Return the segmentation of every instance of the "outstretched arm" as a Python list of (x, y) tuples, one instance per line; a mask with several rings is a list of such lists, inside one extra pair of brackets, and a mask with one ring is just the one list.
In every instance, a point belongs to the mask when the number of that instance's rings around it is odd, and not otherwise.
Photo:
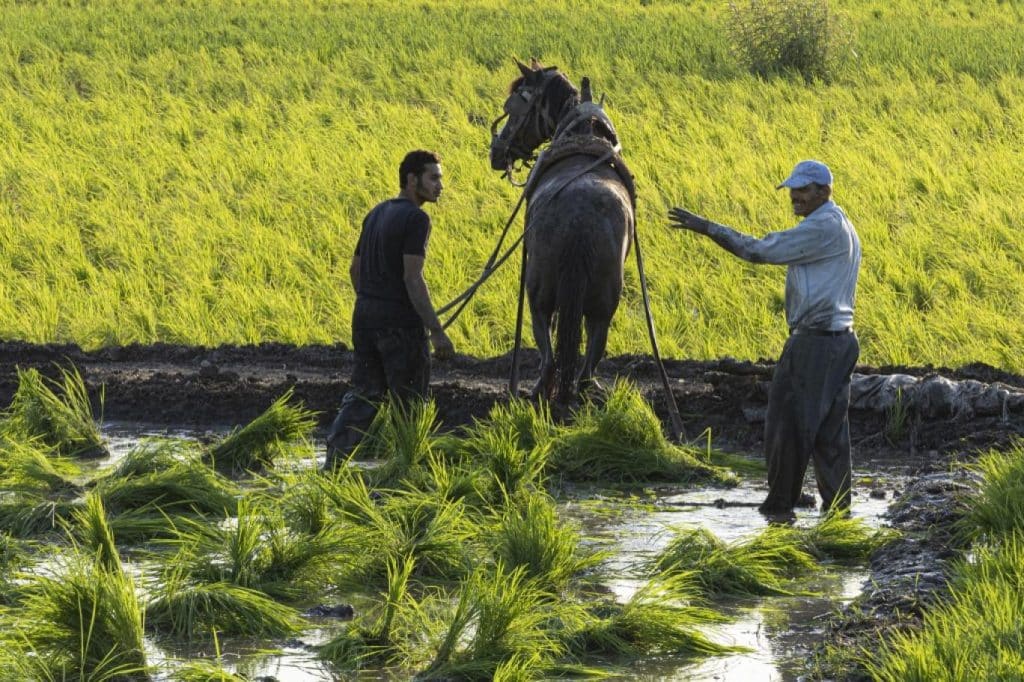
[(793, 229), (770, 233), (761, 239), (743, 234), (729, 227), (715, 223), (699, 215), (678, 207), (669, 210), (670, 226), (677, 229), (684, 229), (708, 236), (721, 247), (738, 257), (753, 263), (790, 264), (814, 261), (828, 254), (830, 242), (835, 242), (835, 236), (826, 230), (815, 228)]

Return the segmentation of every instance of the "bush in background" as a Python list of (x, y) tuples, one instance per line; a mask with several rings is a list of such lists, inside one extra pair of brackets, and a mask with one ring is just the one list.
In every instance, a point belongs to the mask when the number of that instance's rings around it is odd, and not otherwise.
[(826, 0), (749, 0), (743, 4), (731, 2), (730, 36), (734, 52), (743, 65), (756, 75), (763, 77), (789, 72), (797, 72), (807, 81), (818, 79), (827, 81), (833, 78), (852, 54), (852, 34), (845, 26), (840, 16), (831, 10)]

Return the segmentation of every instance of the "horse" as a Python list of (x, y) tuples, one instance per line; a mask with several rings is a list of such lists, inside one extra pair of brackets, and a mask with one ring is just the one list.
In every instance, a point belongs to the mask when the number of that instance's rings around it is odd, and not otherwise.
[[(551, 400), (557, 377), (556, 403), (572, 404), (582, 393), (599, 387), (593, 375), (605, 352), (610, 324), (620, 301), (623, 284), (624, 263), (632, 241), (635, 222), (635, 192), (631, 175), (620, 156), (617, 132), (600, 105), (591, 102), (589, 80), (583, 79), (583, 95), (557, 67), (544, 67), (535, 60), (529, 67), (516, 59), (521, 75), (510, 84), (503, 114), (491, 126), (490, 162), (493, 169), (507, 172), (511, 178), (514, 164), (535, 161), (524, 190), (526, 200), (524, 276), (535, 342), (540, 355), (540, 377), (530, 395)], [(582, 325), (586, 329), (586, 346), (583, 364), (578, 368)], [(535, 150), (548, 141), (550, 145), (535, 159)], [(556, 322), (554, 353), (551, 339), (552, 323)], [(507, 118), (501, 130), (497, 131), (498, 123)]]

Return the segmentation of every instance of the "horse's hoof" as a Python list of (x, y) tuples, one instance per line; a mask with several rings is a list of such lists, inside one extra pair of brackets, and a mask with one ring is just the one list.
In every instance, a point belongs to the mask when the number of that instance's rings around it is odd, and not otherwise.
[(591, 400), (603, 398), (608, 394), (603, 385), (594, 378), (579, 382), (579, 393), (583, 398)]

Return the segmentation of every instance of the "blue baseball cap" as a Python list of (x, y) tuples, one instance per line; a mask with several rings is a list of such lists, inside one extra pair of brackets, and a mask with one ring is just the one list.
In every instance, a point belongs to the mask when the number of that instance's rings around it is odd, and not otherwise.
[(786, 188), (801, 188), (811, 184), (826, 185), (832, 185), (833, 181), (832, 173), (824, 163), (816, 160), (803, 160), (796, 165), (791, 173), (776, 189)]

